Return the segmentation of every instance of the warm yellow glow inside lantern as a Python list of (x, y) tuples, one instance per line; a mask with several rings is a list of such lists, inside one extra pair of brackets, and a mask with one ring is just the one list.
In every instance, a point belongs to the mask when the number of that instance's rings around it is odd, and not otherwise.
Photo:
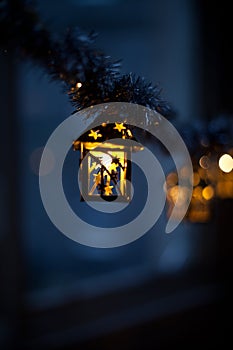
[(87, 156), (88, 158), (87, 178), (88, 182), (87, 193), (88, 196), (95, 196), (98, 198), (101, 194), (101, 196), (114, 197), (121, 197), (122, 200), (126, 193), (127, 168), (127, 152), (119, 150), (113, 149), (108, 148), (105, 153), (103, 150), (99, 151), (93, 150), (89, 152)]
[(127, 145), (123, 142), (111, 142), (111, 140), (115, 138), (128, 139), (134, 139), (133, 134), (129, 127), (123, 123), (118, 123), (112, 124), (104, 123), (97, 128), (92, 129), (88, 131), (77, 140), (73, 142), (73, 148), (80, 151), (80, 165), (79, 178), (81, 186), (81, 200), (99, 201), (101, 198), (111, 202), (117, 198), (120, 201), (129, 201), (131, 198), (130, 187), (131, 173), (131, 152), (143, 149), (140, 145), (136, 146), (131, 146)]

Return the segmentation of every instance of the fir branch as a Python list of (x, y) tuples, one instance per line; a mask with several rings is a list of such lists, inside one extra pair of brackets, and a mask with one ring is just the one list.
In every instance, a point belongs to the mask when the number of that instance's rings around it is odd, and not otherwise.
[(143, 105), (157, 111), (165, 116), (173, 116), (174, 112), (171, 107), (162, 96), (161, 89), (157, 86), (153, 87), (151, 83), (146, 83), (143, 78), (135, 76), (131, 74), (120, 76), (120, 70), (121, 66), (119, 61), (115, 61), (100, 50), (96, 49), (94, 45), (95, 43), (97, 34), (94, 32), (86, 33), (77, 28), (67, 31), (64, 36), (57, 39), (46, 27), (40, 19), (39, 15), (31, 1), (21, 0), (0, 0), (0, 32), (5, 34), (0, 39), (0, 45), (3, 51), (7, 51), (14, 52), (14, 55), (21, 58), (28, 58), (44, 69), (51, 79), (63, 83), (64, 92), (67, 93), (72, 104), (77, 110), (93, 105), (105, 102), (129, 102)]

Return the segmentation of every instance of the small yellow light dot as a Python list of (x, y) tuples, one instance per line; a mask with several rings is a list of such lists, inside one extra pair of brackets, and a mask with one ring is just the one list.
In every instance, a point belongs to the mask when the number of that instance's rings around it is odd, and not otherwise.
[(198, 185), (200, 181), (200, 177), (198, 173), (196, 172), (194, 172), (193, 175), (193, 186), (197, 186)]
[(194, 188), (193, 193), (193, 197), (199, 200), (202, 198), (202, 187), (200, 186), (198, 186)]
[(178, 182), (178, 177), (176, 173), (171, 173), (167, 175), (166, 181), (168, 186), (173, 186), (177, 184)]
[(219, 160), (219, 166), (222, 171), (226, 173), (228, 173), (232, 171), (233, 167), (233, 159), (230, 154), (225, 154), (221, 156)]
[(82, 87), (82, 83), (80, 82), (79, 81), (76, 85), (77, 88), (81, 88)]
[(176, 201), (178, 197), (179, 191), (179, 186), (175, 186), (171, 188), (168, 192), (168, 194), (171, 198), (173, 202), (177, 202)]
[(208, 185), (210, 186), (206, 186), (202, 191), (202, 195), (204, 199), (209, 200), (212, 198), (213, 198), (214, 194), (214, 190), (212, 186)]

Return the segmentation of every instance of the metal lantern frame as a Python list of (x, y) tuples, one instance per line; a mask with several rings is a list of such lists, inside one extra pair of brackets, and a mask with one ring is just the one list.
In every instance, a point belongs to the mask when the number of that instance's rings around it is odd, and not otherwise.
[(73, 149), (80, 151), (79, 170), (79, 180), (81, 187), (81, 201), (99, 201), (103, 199), (107, 201), (112, 201), (116, 200), (123, 202), (129, 202), (131, 198), (131, 188), (130, 184), (131, 180), (131, 153), (136, 150), (135, 146), (130, 146), (120, 143), (112, 142), (111, 139), (127, 139), (136, 140), (133, 134), (133, 128), (123, 123), (103, 123), (103, 124), (86, 132), (78, 139), (73, 142)]

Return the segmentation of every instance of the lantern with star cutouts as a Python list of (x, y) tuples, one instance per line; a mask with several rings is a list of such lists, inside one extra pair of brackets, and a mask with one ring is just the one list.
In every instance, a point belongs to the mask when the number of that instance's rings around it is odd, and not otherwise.
[[(124, 123), (104, 123), (95, 128), (89, 130), (78, 139), (73, 142), (73, 149), (80, 151), (80, 162), (79, 179), (81, 196), (81, 200), (96, 201), (103, 199), (107, 201), (112, 201), (118, 199), (118, 201), (130, 201), (131, 197), (130, 185), (131, 177), (131, 155), (132, 151), (138, 151), (144, 147), (128, 145), (120, 140), (135, 140), (132, 128)], [(112, 141), (117, 138), (116, 142)]]

